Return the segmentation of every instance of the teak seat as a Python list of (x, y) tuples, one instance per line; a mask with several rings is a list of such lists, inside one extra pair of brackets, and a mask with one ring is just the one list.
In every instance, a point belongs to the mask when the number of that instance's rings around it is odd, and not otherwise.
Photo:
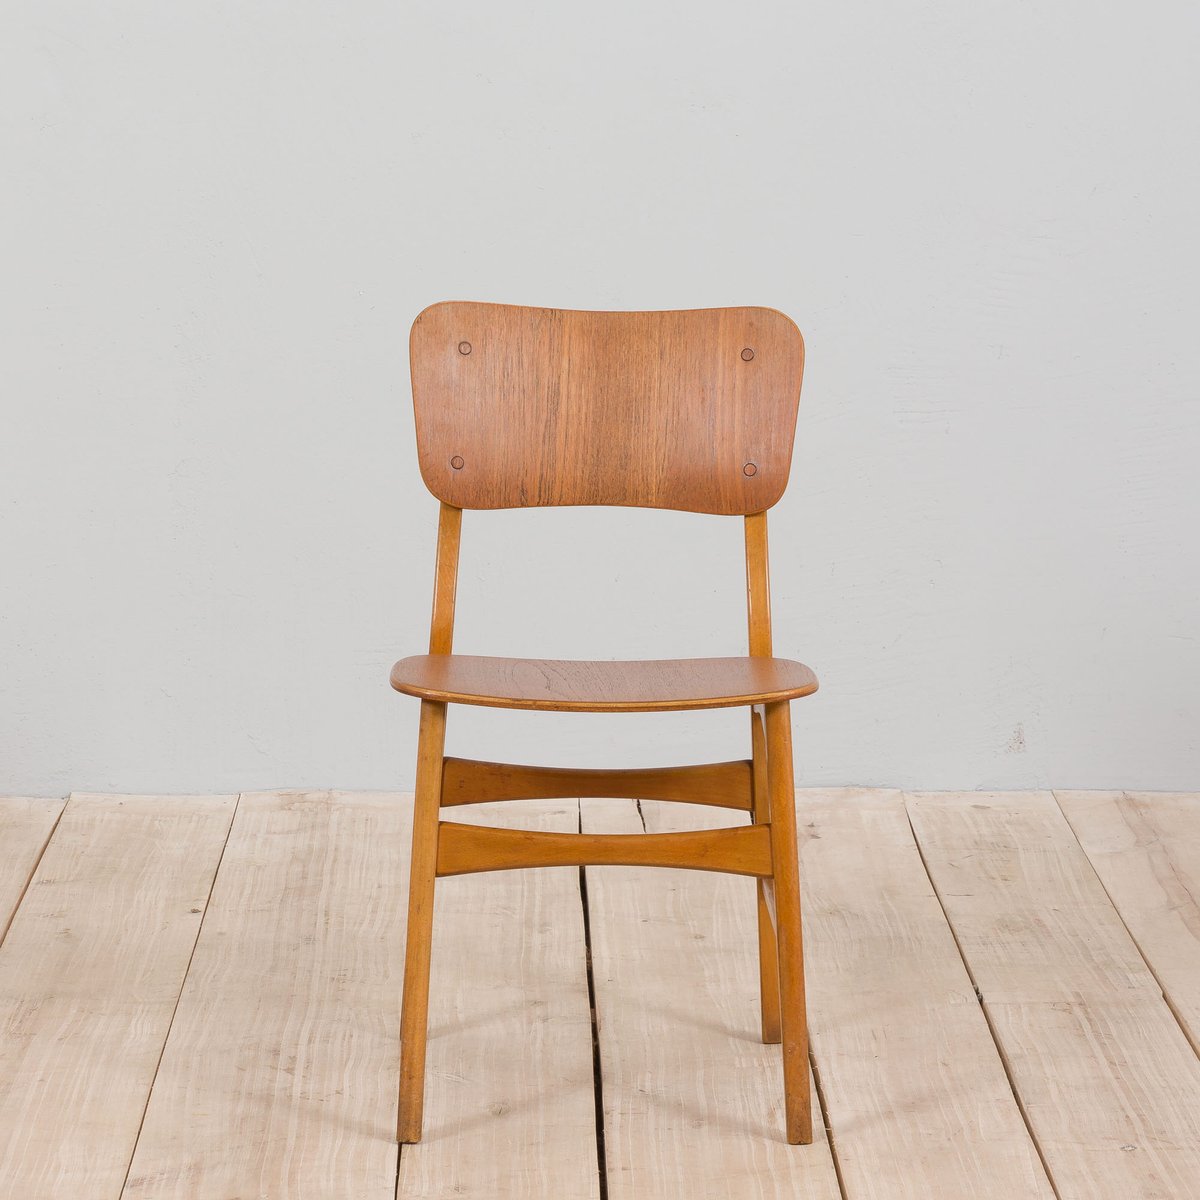
[[(789, 475), (804, 356), (803, 338), (789, 318), (769, 308), (737, 308), (671, 312), (588, 312), (457, 302), (430, 306), (413, 323), (410, 348), (419, 463), (424, 483), (441, 503), (429, 653), (400, 660), (391, 671), (392, 686), (421, 700), (401, 1033), (398, 1140), (413, 1143), (421, 1137), (434, 891), (437, 878), (489, 870), (561, 865), (634, 864), (731, 872), (757, 878), (762, 1040), (782, 1046), (787, 1141), (804, 1144), (812, 1139), (789, 701), (815, 692), (818, 680), (804, 664), (772, 656), (765, 512), (782, 496)], [(451, 653), (462, 511), (549, 505), (626, 505), (743, 517), (745, 529), (749, 652), (747, 657), (628, 662), (513, 659)], [(574, 769), (485, 762), (444, 756), (447, 709), (450, 703), (574, 712), (646, 712), (737, 706), (750, 708), (750, 752), (747, 759), (683, 767)], [(440, 821), (440, 808), (499, 800), (585, 796), (694, 802), (749, 812), (751, 823), (685, 833), (627, 835), (550, 833)]]
[(817, 691), (817, 679), (809, 668), (792, 660), (758, 657), (625, 661), (572, 661), (501, 658), (451, 654), (408, 657), (395, 664), (391, 673), (391, 685), (398, 691), (427, 700), (516, 709), (583, 712), (649, 712), (741, 706), (798, 698)]

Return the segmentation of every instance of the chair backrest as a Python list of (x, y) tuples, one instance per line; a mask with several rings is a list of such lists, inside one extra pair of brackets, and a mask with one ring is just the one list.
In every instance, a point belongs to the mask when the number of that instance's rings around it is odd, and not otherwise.
[(427, 488), (443, 503), (463, 510), (562, 505), (614, 505), (676, 509), (715, 514), (751, 514), (769, 509), (783, 494), (789, 475), (804, 356), (802, 335), (790, 319), (774, 309), (754, 307), (662, 312), (593, 312), (451, 301), (424, 309), (412, 326), (410, 351), (420, 470)]

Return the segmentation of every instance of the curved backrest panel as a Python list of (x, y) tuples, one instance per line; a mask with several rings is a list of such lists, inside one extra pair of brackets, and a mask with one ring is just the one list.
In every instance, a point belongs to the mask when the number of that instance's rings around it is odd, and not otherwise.
[(616, 505), (665, 508), (722, 514), (744, 514), (769, 509), (781, 496), (788, 480), (804, 357), (803, 339), (791, 319), (772, 309), (751, 307), (667, 312), (590, 312), (451, 301), (426, 308), (412, 326), (410, 349), (420, 468), (427, 487), (441, 501), (460, 508), (483, 509), (556, 505)]

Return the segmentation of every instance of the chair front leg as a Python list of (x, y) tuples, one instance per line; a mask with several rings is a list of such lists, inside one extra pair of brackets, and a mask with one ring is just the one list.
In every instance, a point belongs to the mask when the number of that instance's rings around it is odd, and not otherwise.
[(809, 1144), (813, 1140), (808, 1051), (794, 782), (789, 702), (781, 701), (765, 704), (765, 715), (772, 861), (781, 1003), (781, 1023), (787, 1142), (793, 1144)]
[(431, 947), (446, 718), (446, 704), (423, 700), (421, 708), (415, 791), (409, 901), (401, 1023), (401, 1052), (398, 1107), (397, 1140), (403, 1143), (419, 1142), (422, 1131)]

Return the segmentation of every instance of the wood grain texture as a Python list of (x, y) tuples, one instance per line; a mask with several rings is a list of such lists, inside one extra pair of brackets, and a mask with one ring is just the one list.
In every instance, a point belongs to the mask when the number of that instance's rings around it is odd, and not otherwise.
[(503, 708), (585, 712), (647, 712), (729, 707), (802, 697), (817, 691), (817, 679), (809, 668), (795, 661), (763, 657), (625, 661), (565, 661), (434, 654), (401, 659), (392, 669), (391, 684), (397, 690), (423, 699)]
[(986, 1002), (1158, 998), (1161, 993), (1049, 791), (1020, 793), (909, 793), (907, 808), (961, 946)]
[(123, 1200), (228, 1200), (232, 1197), (286, 1197), (293, 1200), (393, 1200), (396, 1174), (394, 1128), (404, 889), (411, 804), (394, 795), (283, 793), (243, 796), (145, 1118)]
[(429, 646), (430, 654), (449, 654), (452, 648), (461, 539), (462, 511), (444, 503), (440, 506)]
[(410, 869), (400, 1035), (401, 1047), (397, 1117), (397, 1141), (418, 1142), (422, 1132), (428, 998), (438, 846), (440, 796), (446, 725), (446, 705), (423, 701), (421, 707), (410, 854)]
[(1192, 1195), (1200, 1175), (1200, 1064), (1050, 794), (973, 794), (912, 796), (908, 806), (932, 877), (980, 991), (989, 1019), (1060, 1200), (1165, 1200)]
[(1200, 797), (1194, 794), (1056, 791), (1054, 795), (1108, 894), (1171, 1004), (1193, 1047), (1200, 1053)]
[[(560, 868), (533, 872), (506, 872), (438, 882), (430, 1002), (431, 1028), (424, 1135), (420, 1143), (401, 1147), (399, 1200), (523, 1200), (547, 1196), (560, 1200), (597, 1200), (599, 1193), (592, 1067), (591, 1030), (578, 870)], [(578, 805), (543, 801), (521, 806), (485, 806), (471, 810), (470, 819), (501, 827), (520, 823), (543, 833), (578, 829)]]
[[(230, 841), (157, 1079), (125, 1195), (139, 1200), (391, 1196), (394, 1185), (395, 1012), (408, 801), (353, 795), (339, 817), (336, 797), (293, 795), (270, 800)], [(978, 975), (988, 1018), (1062, 1200), (1184, 1200), (1200, 1176), (1200, 1064), (1162, 997), (1131, 982), (1119, 947), (1071, 948), (1071, 941), (1112, 942), (1121, 921), (1097, 921), (1082, 850), (1044, 795), (913, 797), (928, 861)], [(73, 797), (0, 950), (0, 1200), (117, 1198), (172, 1008), (168, 977), (179, 987), (202, 909), (233, 799)], [(895, 793), (801, 792), (799, 807), (812, 1043), (847, 1198), (1050, 1198), (977, 1001)], [(821, 1128), (812, 1148), (783, 1145), (779, 1052), (758, 1042), (752, 880), (710, 873), (602, 867), (588, 870), (611, 1197), (838, 1196)], [(556, 868), (447, 880), (438, 885), (426, 1140), (402, 1150), (400, 1196), (597, 1197), (589, 1037), (577, 870)], [(1061, 798), (1116, 894), (1145, 899), (1126, 919), (1187, 983), (1192, 852), (1194, 797), (1064, 793)], [(471, 820), (569, 833), (573, 804), (472, 807)], [(582, 815), (589, 834), (636, 834), (642, 826), (632, 801), (587, 801)], [(711, 808), (643, 803), (651, 836), (727, 821)], [(1039, 955), (1024, 940), (1050, 942)]]
[(608, 797), (644, 798), (685, 801), (743, 810), (751, 808), (751, 773), (749, 760), (687, 766), (632, 769), (579, 769), (529, 766), (447, 757), (444, 762), (442, 800), (443, 807), (500, 800), (551, 798)]
[(12, 919), (64, 806), (62, 799), (40, 799), (15, 797), (0, 797), (0, 946), (3, 941)]
[(1191, 1200), (1200, 1179), (1200, 1064), (1164, 1002), (1091, 1000), (1086, 1002), (988, 1003), (987, 1010), (1060, 1200)]
[(780, 1001), (780, 1043), (783, 1056), (787, 1139), (791, 1144), (809, 1144), (813, 1138), (812, 1098), (808, 1075), (809, 1049), (803, 946), (791, 726), (788, 703), (775, 703), (762, 706), (766, 738), (770, 822), (768, 827), (772, 868), (765, 899), (776, 934)]
[(234, 809), (235, 797), (111, 797), (75, 794), (71, 797), (0, 950), (0, 1194), (8, 1200), (61, 1200), (66, 1197), (117, 1197), (124, 1180), (158, 1062), (171, 1022)]
[[(773, 652), (770, 601), (767, 513), (762, 512), (745, 516), (744, 539), (746, 575), (746, 599), (749, 654), (756, 657), (770, 657)], [(782, 1039), (782, 1020), (780, 1008), (780, 976), (773, 893), (769, 880), (758, 881), (757, 912), (760, 967), (760, 988), (763, 1041), (773, 1045)], [(750, 716), (752, 757), (752, 810), (755, 823), (769, 824), (770, 817), (765, 716), (761, 709), (752, 709)]]
[(847, 1196), (857, 1200), (927, 1200), (931, 1197), (971, 1197), (975, 1200), (1054, 1200), (1005, 1074), (1004, 1068), (938, 900), (925, 871), (898, 792), (837, 789), (799, 792), (798, 808), (812, 1047)]
[(804, 359), (803, 339), (791, 319), (767, 307), (666, 312), (589, 312), (465, 302), (435, 304), (416, 317), (409, 341), (420, 470), (427, 487), (438, 499), (461, 508), (482, 509), (556, 505), (628, 505), (736, 515), (768, 509), (781, 497), (788, 480)]
[[(400, 1143), (420, 1141), (423, 1122), (425, 1056), (427, 1036), (427, 1009), (437, 851), (438, 814), (440, 810), (447, 717), (446, 704), (421, 700), (410, 856), (409, 886), (402, 999), (396, 1137)], [(440, 508), (429, 646), (431, 656), (447, 656), (452, 650), (461, 531), (462, 510), (443, 503)]]
[[(758, 879), (756, 905), (759, 949), (761, 1018), (762, 1041), (769, 1044), (778, 1044), (782, 1038), (777, 937), (775, 925), (774, 899), (769, 880)], [(751, 708), (752, 778), (752, 820), (757, 824), (768, 824), (770, 817), (770, 800), (767, 782), (765, 721), (761, 709)]]
[(766, 511), (746, 515), (744, 523), (748, 640), (749, 652), (752, 656), (770, 658), (773, 654), (769, 574), (768, 527)]
[[(661, 872), (646, 868), (599, 868), (586, 870), (603, 1081), (609, 1195), (614, 1200), (721, 1198), (756, 1200), (837, 1200), (840, 1194), (829, 1147), (819, 1121), (812, 1146), (788, 1146), (784, 1138), (783, 1083), (779, 1049), (761, 1043), (756, 953), (754, 884), (750, 879), (695, 872)], [(654, 835), (713, 827), (722, 815), (697, 806), (643, 802), (646, 827)], [(626, 801), (583, 802), (583, 830), (603, 834), (637, 833), (643, 827), (635, 805)]]
[(772, 870), (771, 846), (768, 828), (762, 825), (698, 830), (660, 835), (591, 835), (584, 833), (557, 833), (514, 828), (499, 829), (454, 822), (442, 822), (438, 840), (438, 876), (443, 876), (517, 868), (574, 865), (636, 865), (683, 868), (759, 876), (769, 875)]

